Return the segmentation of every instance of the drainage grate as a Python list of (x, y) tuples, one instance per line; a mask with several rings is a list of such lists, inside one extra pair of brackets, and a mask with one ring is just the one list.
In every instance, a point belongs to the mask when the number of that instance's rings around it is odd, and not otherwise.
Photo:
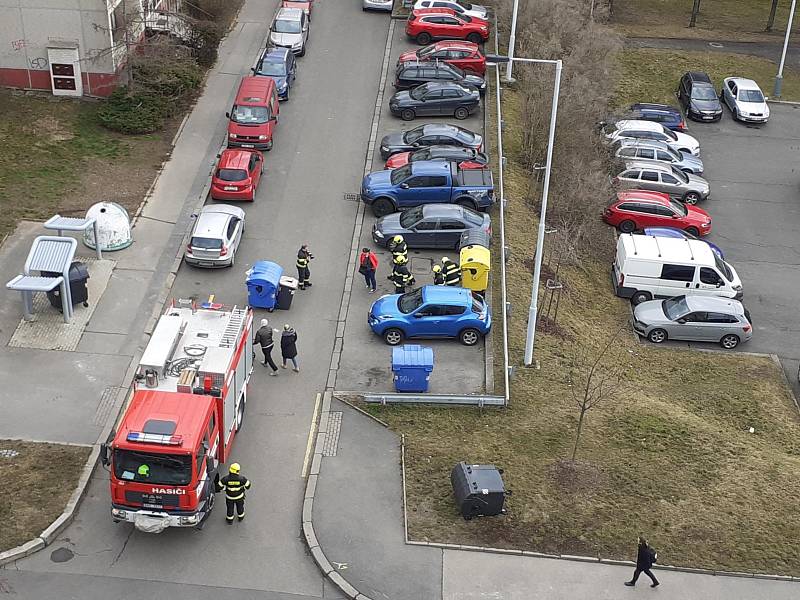
[(13, 458), (19, 455), (19, 452), (15, 450), (11, 449), (0, 449), (0, 457), (5, 458)]
[(342, 416), (342, 412), (330, 412), (328, 416), (328, 427), (322, 454), (325, 456), (335, 456), (337, 455), (341, 426)]
[(347, 201), (358, 202), (361, 198), (360, 193), (344, 193), (343, 196), (344, 200)]

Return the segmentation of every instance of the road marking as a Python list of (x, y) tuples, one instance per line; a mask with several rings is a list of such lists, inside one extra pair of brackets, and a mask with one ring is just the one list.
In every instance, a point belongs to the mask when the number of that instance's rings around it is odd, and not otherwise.
[(301, 477), (306, 479), (309, 468), (316, 435), (317, 423), (321, 400), (321, 393), (317, 393), (316, 396), (314, 409), (308, 437), (306, 450), (301, 471)]

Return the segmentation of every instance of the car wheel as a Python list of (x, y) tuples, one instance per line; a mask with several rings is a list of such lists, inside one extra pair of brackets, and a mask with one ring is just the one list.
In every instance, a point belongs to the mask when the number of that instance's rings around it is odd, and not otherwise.
[(484, 40), (483, 39), (480, 34), (476, 33), (473, 32), (468, 35), (466, 39), (470, 42), (477, 44), (482, 44)]
[(306, 45), (304, 44), (301, 51), (298, 54), (299, 57), (301, 57), (305, 56), (306, 50)]
[(420, 45), (424, 46), (428, 45), (431, 41), (431, 35), (426, 32), (421, 32), (416, 37), (416, 42)]
[(663, 329), (657, 328), (650, 331), (647, 336), (648, 340), (654, 344), (658, 344), (662, 343), (668, 339), (667, 332)]
[(459, 340), (463, 345), (468, 346), (473, 346), (477, 344), (481, 337), (481, 335), (479, 331), (473, 328), (468, 328), (463, 330), (459, 334)]
[(379, 217), (395, 212), (395, 207), (391, 200), (387, 198), (379, 198), (374, 201), (372, 208), (374, 216)]
[(701, 200), (700, 195), (696, 192), (687, 192), (683, 197), (683, 202), (690, 205), (694, 205)]
[(631, 302), (633, 305), (637, 305), (652, 299), (652, 295), (648, 292), (644, 291), (636, 291), (631, 298)]
[(404, 337), (403, 333), (400, 329), (396, 328), (390, 328), (383, 332), (383, 335), (384, 340), (388, 345), (395, 346), (402, 342)]
[(477, 211), (478, 209), (477, 204), (471, 199), (465, 198), (461, 198), (456, 201), (457, 205)]
[(700, 233), (698, 229), (694, 227), (689, 227), (685, 229), (685, 232), (692, 236), (697, 237), (699, 237)]
[(729, 334), (722, 337), (720, 341), (720, 345), (725, 349), (730, 350), (735, 349), (739, 345), (740, 341), (739, 337), (734, 334)]
[(230, 262), (228, 266), (232, 268), (233, 267), (235, 266), (235, 252), (233, 252), (231, 256)]
[(623, 233), (632, 233), (636, 228), (636, 223), (630, 220), (623, 220), (618, 226), (619, 231)]
[(414, 120), (416, 115), (414, 110), (412, 109), (406, 109), (402, 110), (400, 115), (402, 120), (407, 121), (409, 121)]
[(459, 120), (463, 120), (467, 118), (469, 116), (469, 112), (466, 108), (462, 107), (458, 107), (454, 112), (454, 117)]

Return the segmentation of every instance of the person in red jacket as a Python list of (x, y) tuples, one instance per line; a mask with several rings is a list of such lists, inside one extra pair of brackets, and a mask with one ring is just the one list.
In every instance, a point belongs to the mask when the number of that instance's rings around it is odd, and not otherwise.
[(365, 285), (370, 294), (376, 292), (376, 272), (378, 265), (378, 260), (376, 255), (368, 247), (363, 247), (359, 259), (359, 272), (365, 277)]

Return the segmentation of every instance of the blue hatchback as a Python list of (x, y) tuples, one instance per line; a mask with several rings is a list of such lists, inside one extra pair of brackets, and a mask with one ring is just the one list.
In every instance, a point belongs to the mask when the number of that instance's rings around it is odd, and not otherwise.
[(274, 80), (278, 94), (279, 100), (289, 100), (289, 90), (296, 78), (296, 60), (294, 55), (289, 48), (266, 48), (261, 55), (252, 70), (253, 74), (257, 76), (265, 76), (270, 77)]
[(463, 345), (472, 346), (491, 330), (491, 312), (485, 300), (465, 288), (427, 285), (404, 294), (385, 295), (374, 302), (368, 314), (368, 323), (374, 333), (382, 336), (388, 345), (396, 346), (406, 338), (458, 338)]
[(674, 131), (685, 132), (687, 129), (686, 122), (680, 110), (670, 105), (650, 103), (638, 103), (631, 105), (630, 109), (634, 114), (635, 119), (658, 122), (669, 129)]
[(719, 247), (712, 243), (699, 237), (693, 235), (683, 230), (670, 227), (645, 227), (643, 231), (645, 235), (649, 235), (657, 237), (665, 237), (692, 240), (699, 240), (705, 242), (720, 259), (724, 260), (724, 256), (723, 252)]

